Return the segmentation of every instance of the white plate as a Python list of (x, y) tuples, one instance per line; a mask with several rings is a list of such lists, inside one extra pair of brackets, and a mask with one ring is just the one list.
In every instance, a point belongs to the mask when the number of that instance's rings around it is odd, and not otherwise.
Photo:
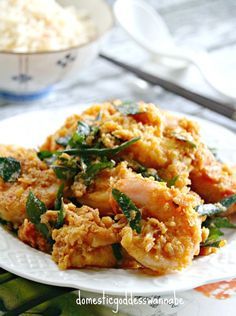
[[(0, 266), (5, 269), (22, 277), (42, 283), (60, 286), (66, 286), (99, 293), (104, 291), (108, 294), (124, 295), (125, 291), (140, 295), (162, 294), (172, 292), (173, 290), (182, 291), (219, 280), (236, 277), (236, 232), (232, 230), (227, 231), (228, 245), (215, 254), (205, 257), (200, 257), (195, 260), (192, 265), (182, 271), (159, 277), (155, 277), (141, 274), (137, 271), (131, 271), (119, 269), (89, 269), (60, 271), (49, 255), (45, 254), (26, 245), (0, 227)], [(61, 125), (67, 115), (83, 110), (86, 106), (81, 105), (61, 110), (46, 110), (19, 115), (0, 122), (0, 143), (21, 145), (27, 147), (35, 147), (44, 141), (45, 137)], [(219, 150), (220, 157), (229, 162), (236, 163), (236, 152), (234, 151), (236, 142), (236, 136), (229, 131), (215, 124), (202, 120), (194, 118), (200, 123), (204, 137), (208, 144), (215, 147)]]

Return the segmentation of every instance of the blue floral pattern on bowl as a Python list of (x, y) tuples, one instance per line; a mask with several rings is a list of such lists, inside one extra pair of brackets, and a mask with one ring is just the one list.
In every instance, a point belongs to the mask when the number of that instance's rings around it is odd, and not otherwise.
[(21, 74), (13, 76), (12, 75), (12, 80), (18, 82), (20, 84), (21, 84), (31, 81), (33, 78), (30, 76), (26, 74), (22, 73)]
[(67, 67), (68, 65), (72, 63), (76, 60), (76, 56), (73, 56), (72, 54), (68, 54), (66, 55), (61, 59), (57, 61), (57, 65), (63, 68)]

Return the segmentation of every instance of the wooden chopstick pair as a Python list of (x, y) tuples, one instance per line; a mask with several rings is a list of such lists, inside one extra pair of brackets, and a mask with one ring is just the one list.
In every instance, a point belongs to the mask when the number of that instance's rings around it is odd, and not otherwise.
[(117, 60), (103, 54), (98, 55), (104, 59), (124, 69), (140, 78), (153, 85), (157, 85), (168, 91), (173, 93), (186, 99), (196, 103), (204, 107), (220, 114), (233, 120), (236, 120), (236, 106), (231, 104), (218, 101), (204, 96), (189, 90), (175, 83), (169, 81), (165, 79), (153, 75), (146, 72), (135, 67)]

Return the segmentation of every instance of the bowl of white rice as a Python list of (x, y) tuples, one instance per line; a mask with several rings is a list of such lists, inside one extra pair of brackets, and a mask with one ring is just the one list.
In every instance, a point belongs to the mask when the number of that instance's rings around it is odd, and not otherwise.
[(79, 72), (93, 61), (98, 54), (101, 46), (106, 34), (111, 28), (113, 24), (113, 17), (110, 8), (104, 0), (0, 0), (0, 97), (6, 98), (17, 101), (20, 100), (33, 100), (42, 97), (52, 90), (60, 84), (78, 76)]

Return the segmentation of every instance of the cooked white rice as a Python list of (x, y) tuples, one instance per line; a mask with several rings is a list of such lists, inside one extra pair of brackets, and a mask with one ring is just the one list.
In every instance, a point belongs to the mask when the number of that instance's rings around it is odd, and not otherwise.
[(0, 51), (23, 52), (40, 52), (60, 50), (86, 43), (95, 36), (95, 27), (91, 20), (84, 12), (80, 12), (72, 7), (63, 7), (53, 0), (0, 0)]

